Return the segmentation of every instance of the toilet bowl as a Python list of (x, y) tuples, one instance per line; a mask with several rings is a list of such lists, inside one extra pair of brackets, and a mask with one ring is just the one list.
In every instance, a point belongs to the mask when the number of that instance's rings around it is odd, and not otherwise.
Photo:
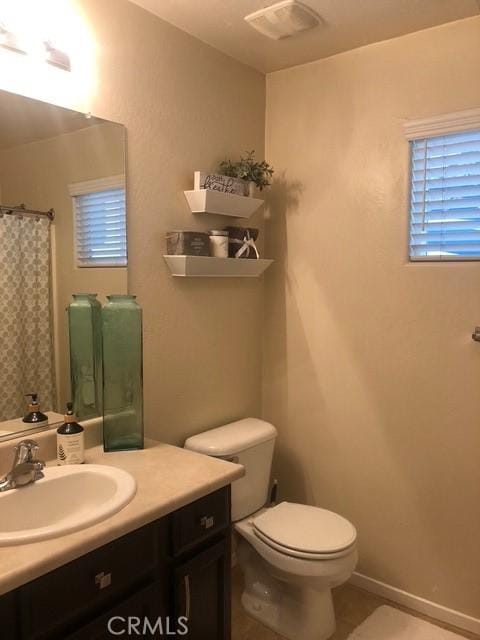
[[(236, 523), (234, 527), (238, 535), (237, 558), (245, 577), (245, 587), (242, 597), (242, 604), (248, 613), (276, 632), (292, 640), (326, 640), (335, 632), (335, 618), (332, 600), (331, 589), (347, 581), (353, 573), (358, 559), (355, 529), (349, 522), (331, 512), (304, 505), (282, 503), (275, 507), (261, 510), (257, 513)], [(334, 524), (334, 518), (339, 518), (339, 531), (331, 532), (327, 541), (324, 536), (317, 539), (317, 553), (305, 540), (305, 532), (313, 533), (311, 529), (305, 529), (305, 521), (317, 520), (318, 526), (325, 520), (328, 526)], [(295, 542), (295, 547), (285, 545), (285, 529), (280, 529), (270, 537), (261, 532), (262, 518), (274, 516), (278, 527), (283, 519), (288, 530), (288, 542)], [(293, 515), (295, 520), (287, 519)], [(302, 518), (303, 509), (306, 518)]]
[(261, 420), (249, 418), (210, 430), (188, 439), (185, 444), (186, 448), (209, 455), (237, 462), (245, 466), (245, 476), (232, 484), (232, 518), (237, 539), (237, 558), (246, 580), (241, 603), (249, 614), (277, 633), (291, 640), (326, 640), (336, 631), (331, 589), (347, 581), (353, 573), (358, 559), (356, 530), (350, 522), (338, 514), (318, 507), (286, 502), (267, 508), (271, 465), (277, 432), (273, 425)]

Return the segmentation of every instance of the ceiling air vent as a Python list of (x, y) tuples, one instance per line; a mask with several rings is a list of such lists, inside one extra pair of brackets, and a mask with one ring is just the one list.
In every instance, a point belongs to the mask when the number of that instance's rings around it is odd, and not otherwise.
[(320, 23), (321, 19), (316, 12), (305, 5), (295, 0), (284, 0), (271, 6), (262, 9), (248, 15), (243, 19), (258, 31), (269, 38), (277, 40), (295, 35), (301, 32), (315, 27)]

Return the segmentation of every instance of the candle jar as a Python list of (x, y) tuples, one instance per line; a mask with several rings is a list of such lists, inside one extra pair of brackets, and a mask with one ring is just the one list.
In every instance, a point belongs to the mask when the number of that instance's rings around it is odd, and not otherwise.
[(229, 249), (228, 248), (229, 245), (228, 240), (229, 233), (225, 230), (209, 230), (210, 246), (210, 255), (214, 257), (227, 258)]

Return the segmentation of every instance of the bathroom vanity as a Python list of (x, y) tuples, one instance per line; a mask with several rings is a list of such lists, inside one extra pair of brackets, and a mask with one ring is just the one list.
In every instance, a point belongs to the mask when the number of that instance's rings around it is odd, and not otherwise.
[(100, 548), (0, 598), (0, 616), (3, 640), (91, 640), (115, 637), (108, 630), (108, 620), (117, 616), (111, 627), (116, 633), (127, 628), (127, 619), (136, 616), (142, 619), (147, 616), (153, 626), (160, 617), (165, 637), (174, 631), (177, 617), (188, 617), (188, 638), (218, 640), (230, 638), (230, 491), (224, 488)]
[[(0, 548), (0, 623), (2, 640), (101, 640), (121, 635), (132, 635), (138, 637), (172, 637), (180, 616), (189, 630), (185, 635), (183, 625), (178, 626), (179, 636), (199, 640), (226, 640), (230, 635), (230, 482), (244, 473), (241, 467), (154, 442), (144, 451), (105, 455), (98, 447), (86, 453), (92, 462), (110, 463), (128, 469), (137, 479), (137, 494), (124, 509), (105, 521), (71, 534), (34, 543)], [(145, 616), (151, 626), (157, 625), (155, 635), (142, 633)], [(133, 524), (145, 521), (140, 527)], [(128, 530), (123, 536), (117, 532)]]

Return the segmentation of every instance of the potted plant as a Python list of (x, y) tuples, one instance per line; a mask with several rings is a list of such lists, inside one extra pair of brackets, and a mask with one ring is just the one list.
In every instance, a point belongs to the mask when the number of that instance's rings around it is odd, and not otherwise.
[(265, 160), (258, 162), (255, 159), (255, 151), (246, 152), (246, 156), (242, 156), (239, 161), (233, 162), (229, 159), (222, 161), (219, 166), (220, 173), (227, 176), (241, 179), (245, 181), (246, 189), (245, 195), (253, 196), (253, 191), (256, 186), (261, 192), (264, 187), (271, 185), (271, 180), (274, 170)]

